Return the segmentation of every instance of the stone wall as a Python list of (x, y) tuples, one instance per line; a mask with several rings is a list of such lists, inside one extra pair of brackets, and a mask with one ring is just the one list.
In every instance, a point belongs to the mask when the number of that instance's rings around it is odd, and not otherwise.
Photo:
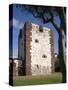
[(53, 36), (51, 30), (47, 28), (43, 27), (44, 28), (38, 27), (40, 26), (32, 23), (25, 23), (23, 30), (24, 28), (24, 39), (25, 43), (24, 44), (24, 63), (25, 71), (25, 75), (44, 75), (49, 74), (53, 72), (54, 72), (54, 53), (53, 40)]
[(26, 75), (31, 75), (31, 57), (30, 52), (31, 46), (30, 48), (31, 37), (30, 39), (31, 34), (32, 26), (31, 28), (31, 23), (25, 23), (25, 27), (24, 25), (25, 29), (25, 32), (24, 30), (25, 34), (25, 61), (26, 67), (25, 65), (26, 71)]
[(31, 49), (30, 49), (31, 63), (31, 71), (32, 75), (36, 75), (40, 74), (38, 75), (43, 74), (41, 75), (46, 74), (47, 74), (51, 73), (54, 69), (52, 68), (54, 68), (53, 64), (54, 66), (54, 62), (53, 47), (53, 43), (52, 38), (53, 40), (52, 35), (49, 34), (51, 33), (50, 29), (46, 28), (42, 28), (42, 31), (40, 31), (40, 29), (38, 25), (32, 24), (32, 28), (30, 38), (31, 36), (32, 41), (30, 43)]
[(51, 65), (51, 71), (54, 72), (55, 70), (55, 60), (54, 49), (54, 45), (53, 38), (53, 34), (51, 30), (50, 35), (51, 39), (50, 37), (51, 50), (51, 63), (52, 67)]

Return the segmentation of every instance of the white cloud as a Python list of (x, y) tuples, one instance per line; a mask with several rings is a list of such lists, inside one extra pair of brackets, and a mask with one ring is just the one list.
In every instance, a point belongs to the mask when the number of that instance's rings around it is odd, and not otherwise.
[(20, 21), (14, 18), (13, 19), (13, 27), (18, 28), (19, 22)]
[(10, 22), (9, 24), (11, 28), (13, 26), (15, 28), (17, 28), (19, 23), (19, 21), (17, 19), (13, 18)]
[(19, 29), (23, 27), (24, 24), (17, 19), (13, 18), (10, 22), (10, 27), (14, 26), (12, 27), (18, 29)]
[(22, 23), (20, 23), (18, 28), (21, 29), (19, 28), (23, 28), (24, 24)]
[(18, 48), (16, 48), (16, 51), (13, 47), (13, 58), (17, 58), (18, 56)]

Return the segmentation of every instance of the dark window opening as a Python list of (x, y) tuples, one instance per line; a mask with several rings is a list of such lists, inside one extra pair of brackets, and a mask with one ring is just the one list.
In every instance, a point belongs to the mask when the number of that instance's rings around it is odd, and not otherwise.
[(47, 56), (45, 55), (42, 56), (43, 58), (47, 58)]
[(40, 33), (41, 32), (43, 32), (43, 29), (41, 25), (39, 28)]
[(39, 29), (40, 32), (43, 32), (43, 29)]
[(39, 69), (39, 65), (36, 65), (38, 69)]
[(35, 39), (35, 42), (38, 43), (38, 41), (39, 40)]

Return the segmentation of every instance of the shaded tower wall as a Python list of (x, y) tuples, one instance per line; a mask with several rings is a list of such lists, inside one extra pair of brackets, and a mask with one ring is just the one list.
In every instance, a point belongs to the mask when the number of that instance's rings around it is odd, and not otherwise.
[(25, 68), (25, 60), (26, 62), (25, 57), (25, 49), (24, 51), (25, 47), (25, 39), (24, 41), (25, 38), (24, 29), (20, 29), (20, 32), (18, 38), (18, 60), (19, 58), (18, 63), (18, 74), (21, 75), (25, 75), (25, 71), (26, 73)]

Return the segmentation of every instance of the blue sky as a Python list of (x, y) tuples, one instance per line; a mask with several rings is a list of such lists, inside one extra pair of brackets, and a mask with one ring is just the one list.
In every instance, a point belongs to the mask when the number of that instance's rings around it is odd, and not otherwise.
[[(43, 24), (40, 19), (36, 18), (34, 18), (32, 14), (28, 13), (28, 12), (23, 10), (22, 12), (21, 9), (15, 7), (15, 5), (13, 5), (13, 17), (10, 21), (10, 28), (13, 26), (13, 57), (17, 57), (18, 53), (18, 36), (20, 28), (22, 28), (25, 22), (28, 21), (29, 21), (36, 24), (41, 25), (43, 26), (51, 29), (53, 33), (54, 49), (54, 53), (58, 53), (58, 33), (57, 32), (51, 23)], [(59, 16), (55, 16), (54, 18), (57, 25), (59, 26), (60, 25), (60, 21), (58, 17)], [(13, 20), (13, 25), (11, 23)]]

